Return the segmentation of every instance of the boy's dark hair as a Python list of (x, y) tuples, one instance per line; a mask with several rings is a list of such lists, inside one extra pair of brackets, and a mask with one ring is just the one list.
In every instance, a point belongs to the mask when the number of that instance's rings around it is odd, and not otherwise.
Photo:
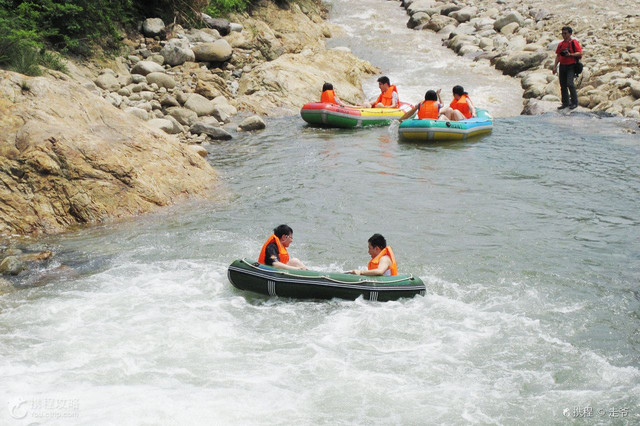
[(292, 228), (287, 225), (283, 224), (276, 227), (273, 231), (274, 235), (278, 238), (280, 238), (285, 235), (292, 235), (293, 231)]
[(570, 34), (574, 33), (573, 32), (572, 28), (569, 26), (565, 26), (561, 28), (561, 31), (566, 31)]
[(323, 92), (329, 90), (333, 90), (333, 85), (330, 83), (324, 83), (322, 90)]
[(388, 77), (386, 76), (382, 76), (376, 80), (380, 83), (385, 84), (389, 84), (390, 86), (390, 81)]
[(368, 243), (370, 243), (372, 247), (379, 247), (377, 248), (383, 249), (387, 246), (385, 238), (380, 234), (376, 233), (369, 238)]
[(468, 93), (463, 90), (465, 89), (461, 86), (459, 85), (455, 85), (452, 90), (453, 94), (461, 96), (464, 95), (468, 95)]
[(438, 101), (437, 94), (434, 90), (428, 90), (425, 94), (425, 100)]

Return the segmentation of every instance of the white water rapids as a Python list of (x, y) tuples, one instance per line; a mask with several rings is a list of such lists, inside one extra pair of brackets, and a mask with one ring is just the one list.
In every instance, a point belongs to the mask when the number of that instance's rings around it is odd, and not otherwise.
[[(42, 286), (27, 287), (0, 298), (0, 425), (62, 424), (100, 425), (373, 424), (514, 424), (541, 425), (590, 422), (594, 424), (636, 424), (640, 416), (640, 288), (640, 145), (637, 136), (620, 132), (619, 121), (576, 115), (570, 123), (560, 116), (518, 117), (521, 100), (518, 84), (479, 64), (462, 60), (440, 45), (436, 35), (405, 29), (406, 16), (396, 0), (335, 0), (331, 20), (352, 37), (332, 40), (378, 65), (399, 87), (401, 99), (417, 102), (427, 89), (442, 87), (446, 102), (452, 85), (462, 83), (479, 106), (486, 107), (498, 117), (492, 134), (479, 140), (427, 145), (398, 142), (391, 129), (328, 130), (307, 127), (298, 116), (269, 120), (266, 130), (209, 146), (209, 160), (220, 173), (222, 199), (184, 204), (141, 218), (79, 230), (37, 242), (56, 253), (55, 265), (67, 265), (73, 272)], [(238, 257), (254, 258), (273, 227), (286, 222), (295, 229), (291, 252), (313, 269), (336, 271), (365, 266), (368, 260), (366, 240), (374, 232), (382, 232), (393, 247), (401, 270), (420, 276), (427, 286), (427, 296), (393, 302), (301, 301), (264, 297), (235, 290), (226, 278), (227, 266)], [(369, 95), (378, 91), (374, 77), (364, 89)]]

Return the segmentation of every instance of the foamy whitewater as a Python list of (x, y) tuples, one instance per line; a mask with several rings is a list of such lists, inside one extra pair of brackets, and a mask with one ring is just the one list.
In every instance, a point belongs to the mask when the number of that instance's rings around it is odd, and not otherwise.
[[(411, 101), (419, 100), (426, 89), (442, 87), (446, 102), (452, 85), (463, 84), (477, 103), (498, 115), (492, 134), (479, 140), (425, 145), (399, 142), (394, 131), (384, 127), (347, 131), (308, 128), (299, 116), (270, 120), (265, 131), (210, 145), (209, 160), (222, 175), (218, 200), (179, 205), (138, 219), (94, 227), (43, 240), (38, 245), (56, 252), (56, 263), (38, 274), (53, 277), (0, 298), (0, 425), (55, 424), (116, 425), (231, 424), (530, 424), (636, 424), (640, 419), (639, 319), (640, 305), (640, 139), (623, 131), (628, 122), (585, 115), (518, 117), (521, 95), (518, 85), (480, 64), (463, 62), (441, 46), (437, 35), (405, 29), (406, 17), (398, 2), (383, 0), (335, 0), (331, 20), (352, 37), (332, 40), (378, 65)], [(235, 290), (226, 278), (227, 266), (236, 258), (256, 258), (263, 242), (280, 222), (295, 229), (291, 252), (316, 270), (338, 271), (367, 265), (367, 237), (380, 231), (395, 250), (401, 271), (421, 276), (427, 286), (427, 296), (384, 303), (364, 301), (299, 301), (255, 295)], [(373, 77), (364, 90), (373, 95), (377, 89)], [(454, 62), (457, 72), (445, 71)]]

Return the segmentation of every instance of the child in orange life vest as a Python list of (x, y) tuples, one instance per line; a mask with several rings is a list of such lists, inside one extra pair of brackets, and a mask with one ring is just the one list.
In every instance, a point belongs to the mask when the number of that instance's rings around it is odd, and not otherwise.
[(322, 93), (320, 103), (328, 103), (338, 105), (344, 107), (346, 106), (335, 93), (333, 87), (332, 83), (324, 83), (322, 90)]
[(369, 263), (367, 270), (353, 270), (348, 273), (359, 275), (370, 276), (394, 276), (398, 273), (396, 260), (393, 251), (390, 246), (387, 246), (385, 238), (380, 234), (376, 233), (368, 239), (368, 252), (372, 259)]
[(439, 113), (442, 107), (442, 101), (440, 97), (441, 88), (436, 91), (432, 90), (428, 90), (425, 95), (425, 100), (419, 103), (401, 117), (399, 123), (413, 116), (416, 111), (418, 111), (417, 119), (445, 119), (447, 118)]
[(287, 250), (292, 241), (293, 230), (287, 225), (282, 224), (273, 230), (273, 234), (269, 237), (262, 247), (258, 260), (259, 263), (277, 268), (293, 270), (297, 270), (301, 269), (306, 270), (307, 268), (298, 258), (290, 258), (289, 254)]
[(459, 121), (470, 118), (476, 117), (476, 109), (462, 86), (455, 85), (452, 90), (454, 99), (451, 103), (449, 107), (443, 109), (441, 112), (448, 120), (455, 121)]

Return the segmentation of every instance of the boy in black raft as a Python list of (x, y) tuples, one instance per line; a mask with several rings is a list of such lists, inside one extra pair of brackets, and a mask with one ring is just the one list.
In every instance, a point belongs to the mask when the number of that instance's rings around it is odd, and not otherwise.
[(292, 241), (293, 230), (287, 225), (283, 224), (275, 228), (272, 235), (268, 239), (263, 246), (258, 261), (259, 263), (277, 268), (293, 270), (306, 270), (307, 268), (298, 258), (290, 258), (289, 254), (287, 250)]
[(368, 252), (371, 257), (367, 270), (353, 270), (348, 273), (359, 275), (374, 276), (393, 276), (397, 275), (397, 265), (393, 251), (390, 246), (387, 245), (384, 237), (380, 234), (376, 233), (368, 239)]

